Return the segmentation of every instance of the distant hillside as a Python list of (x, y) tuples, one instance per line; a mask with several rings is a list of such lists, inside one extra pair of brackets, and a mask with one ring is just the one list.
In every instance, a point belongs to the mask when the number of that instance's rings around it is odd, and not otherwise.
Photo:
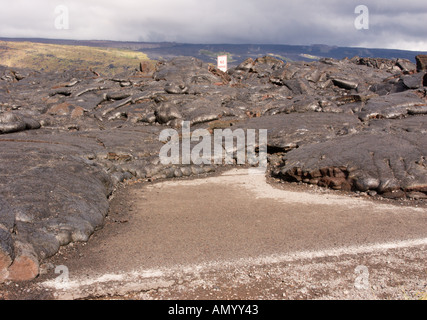
[[(60, 67), (65, 67), (74, 63), (82, 63), (82, 66), (89, 66), (111, 74), (127, 68), (137, 67), (139, 61), (149, 59), (153, 60), (168, 59), (178, 56), (194, 56), (206, 62), (216, 63), (216, 57), (220, 54), (227, 54), (229, 58), (229, 66), (235, 66), (249, 57), (254, 58), (270, 55), (286, 61), (312, 61), (325, 57), (339, 59), (357, 57), (374, 57), (392, 59), (402, 58), (415, 62), (415, 56), (419, 54), (427, 54), (427, 52), (386, 49), (377, 49), (320, 45), (299, 46), (295, 45), (235, 44), (189, 44), (169, 42), (154, 43), (150, 42), (130, 42), (95, 40), (25, 39), (18, 39), (0, 38), (0, 40), (6, 41), (10, 48), (16, 49), (18, 56), (8, 55), (8, 59), (4, 60), (4, 53), (0, 50), (0, 64), (4, 64), (4, 62), (30, 66), (33, 63), (41, 69), (50, 69)], [(68, 50), (71, 45), (72, 50)]]
[(73, 67), (91, 69), (99, 73), (107, 75), (114, 75), (130, 69), (138, 68), (140, 61), (149, 60), (148, 56), (142, 52), (122, 49), (118, 48), (98, 47), (92, 47), (77, 45), (49, 44), (45, 43), (38, 43), (27, 41), (0, 41), (0, 64), (11, 67), (30, 68), (41, 71), (49, 71), (64, 70)]
[(399, 50), (385, 49), (352, 48), (348, 47), (334, 47), (323, 45), (300, 46), (284, 45), (265, 45), (243, 44), (239, 45), (219, 44), (210, 45), (202, 44), (186, 44), (170, 43), (168, 47), (164, 44), (160, 47), (146, 48), (142, 50), (152, 59), (168, 59), (175, 56), (184, 55), (193, 56), (205, 61), (215, 63), (217, 54), (227, 54), (231, 60), (230, 65), (235, 65), (243, 61), (248, 58), (255, 58), (270, 55), (286, 61), (313, 61), (322, 58), (329, 58), (342, 59), (347, 57), (351, 58), (355, 56), (364, 57), (395, 59), (400, 58), (409, 60), (415, 63), (415, 56), (419, 54), (427, 54), (427, 52), (420, 52)]

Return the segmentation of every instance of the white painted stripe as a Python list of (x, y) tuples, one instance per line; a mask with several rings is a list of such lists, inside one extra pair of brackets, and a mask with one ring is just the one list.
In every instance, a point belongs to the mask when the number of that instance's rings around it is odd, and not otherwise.
[[(254, 265), (271, 264), (292, 261), (321, 258), (336, 256), (337, 257), (344, 255), (354, 255), (385, 251), (393, 249), (398, 249), (422, 246), (427, 244), (427, 238), (420, 239), (408, 240), (374, 244), (337, 248), (314, 251), (304, 251), (292, 253), (284, 255), (273, 255), (266, 257), (261, 257), (253, 259), (251, 264)], [(246, 261), (247, 264), (250, 261)]]
[(277, 264), (285, 262), (292, 262), (302, 260), (306, 260), (329, 257), (338, 257), (344, 255), (353, 255), (366, 254), (390, 250), (423, 246), (427, 246), (427, 238), (418, 239), (354, 246), (313, 251), (303, 251), (286, 254), (280, 254), (254, 258), (243, 258), (234, 260), (222, 261), (214, 261), (201, 264), (182, 266), (178, 266), (161, 269), (150, 269), (117, 274), (106, 274), (91, 278), (84, 278), (61, 282), (54, 279), (41, 283), (42, 287), (68, 291), (109, 282), (136, 282), (149, 279), (154, 280), (169, 277), (176, 277), (181, 274), (196, 274), (213, 270), (219, 270), (229, 268), (259, 266), (269, 264)]

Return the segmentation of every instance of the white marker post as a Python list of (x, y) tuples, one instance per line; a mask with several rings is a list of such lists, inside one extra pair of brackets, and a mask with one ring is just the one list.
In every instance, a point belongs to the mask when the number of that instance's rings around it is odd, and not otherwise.
[(217, 60), (218, 68), (219, 69), (224, 72), (227, 72), (227, 55), (221, 55), (223, 56), (218, 56)]

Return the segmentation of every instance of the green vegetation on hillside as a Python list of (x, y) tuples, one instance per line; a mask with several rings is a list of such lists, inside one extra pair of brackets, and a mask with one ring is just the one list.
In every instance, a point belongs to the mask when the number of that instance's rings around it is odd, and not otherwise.
[(233, 60), (233, 56), (231, 53), (222, 51), (223, 52), (213, 52), (209, 50), (204, 49), (200, 49), (202, 50), (199, 50), (199, 54), (208, 56), (212, 58), (214, 60), (216, 60), (218, 56), (225, 55), (227, 55), (227, 61), (230, 63), (234, 62), (236, 60)]
[(65, 70), (71, 68), (91, 69), (101, 74), (108, 75), (114, 75), (130, 69), (138, 68), (141, 61), (150, 61), (147, 55), (141, 52), (112, 48), (104, 48), (80, 46), (48, 44), (25, 42), (12, 42), (0, 41), (0, 64), (10, 67), (29, 68), (41, 71), (48, 71)]
[(282, 56), (278, 54), (268, 53), (268, 55), (282, 60), (285, 62), (295, 62), (292, 59)]
[(305, 58), (313, 60), (317, 60), (321, 59), (321, 57), (313, 55), (307, 54), (302, 53), (301, 55), (300, 53), (300, 56)]

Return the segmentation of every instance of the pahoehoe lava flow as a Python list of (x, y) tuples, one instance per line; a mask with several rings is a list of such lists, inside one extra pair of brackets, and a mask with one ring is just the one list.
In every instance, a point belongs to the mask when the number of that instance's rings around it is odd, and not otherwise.
[(159, 61), (155, 67), (148, 65), (112, 77), (81, 69), (46, 72), (0, 66), (0, 280), (31, 280), (38, 276), (41, 262), (57, 253), (60, 247), (72, 242), (85, 241), (98, 229), (102, 227), (109, 208), (109, 198), (116, 186), (126, 180), (149, 179), (153, 180), (202, 174), (215, 171), (221, 165), (163, 165), (159, 160), (159, 151), (163, 145), (158, 136), (164, 128), (178, 129), (183, 121), (189, 121), (194, 130), (202, 128), (211, 131), (218, 128), (267, 129), (269, 158), (268, 174), (286, 181), (295, 181), (339, 190), (377, 194), (390, 198), (408, 198), (420, 200), (427, 198), (427, 98), (425, 57), (418, 57), (417, 64), (401, 59), (354, 58), (338, 60), (325, 58), (312, 62), (287, 62), (267, 56), (254, 59), (250, 58), (226, 72), (193, 57), (177, 57), (167, 61)]

